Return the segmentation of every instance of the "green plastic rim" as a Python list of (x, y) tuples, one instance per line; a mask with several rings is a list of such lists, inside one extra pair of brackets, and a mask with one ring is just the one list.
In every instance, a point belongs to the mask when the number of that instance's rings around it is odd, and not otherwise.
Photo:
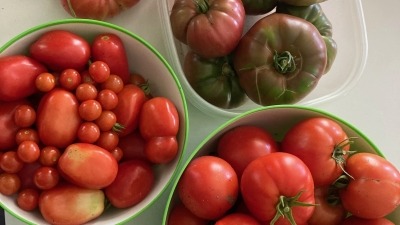
[[(75, 18), (67, 19), (57, 20), (35, 26), (18, 34), (0, 47), (0, 56), (8, 48), (22, 39), (26, 36), (46, 28), (50, 28), (57, 25), (74, 24), (78, 23), (81, 24), (88, 24), (101, 26), (109, 28), (123, 33), (131, 37), (136, 40), (142, 44), (154, 54), (163, 64), (167, 69), (172, 77), (179, 91), (183, 108), (184, 115), (179, 115), (185, 119), (184, 128), (183, 139), (180, 144), (182, 151), (177, 160), (177, 164), (175, 169), (168, 181), (163, 187), (159, 193), (146, 206), (141, 209), (136, 213), (120, 222), (117, 224), (124, 224), (140, 215), (144, 211), (156, 202), (169, 186), (177, 175), (179, 166), (182, 162), (182, 157), (186, 151), (187, 139), (189, 132), (189, 123), (188, 108), (185, 95), (183, 89), (175, 72), (170, 65), (162, 55), (149, 43), (141, 37), (126, 29), (114, 24), (102, 21), (89, 19)], [(36, 224), (22, 217), (14, 212), (1, 202), (0, 201), (0, 206), (11, 215), (25, 223), (33, 225)]]

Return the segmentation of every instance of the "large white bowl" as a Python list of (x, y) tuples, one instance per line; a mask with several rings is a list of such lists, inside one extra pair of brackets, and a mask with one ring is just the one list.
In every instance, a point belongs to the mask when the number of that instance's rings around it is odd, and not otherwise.
[[(306, 106), (286, 105), (277, 105), (273, 106), (263, 107), (251, 110), (232, 118), (220, 126), (206, 137), (193, 152), (183, 166), (172, 186), (171, 192), (167, 201), (168, 201), (163, 217), (163, 225), (167, 225), (169, 215), (170, 211), (178, 201), (177, 187), (179, 180), (188, 164), (194, 159), (200, 156), (207, 155), (212, 153), (215, 154), (218, 142), (224, 133), (236, 127), (243, 125), (253, 125), (266, 129), (279, 143), (290, 127), (304, 119), (314, 117), (322, 117), (329, 118), (339, 123), (349, 137), (355, 137), (354, 142), (351, 146), (351, 150), (374, 153), (383, 156), (380, 150), (375, 146), (371, 140), (354, 126), (340, 118), (324, 111)], [(400, 224), (400, 207), (398, 207), (392, 214), (388, 216), (395, 224)]]
[[(105, 225), (123, 223), (135, 217), (157, 200), (173, 178), (176, 172), (186, 145), (186, 141), (188, 134), (188, 122), (187, 106), (183, 91), (179, 82), (173, 70), (160, 53), (145, 40), (133, 33), (121, 27), (108, 23), (99, 21), (83, 19), (67, 19), (47, 23), (29, 29), (13, 38), (0, 48), (0, 56), (4, 56), (17, 54), (26, 53), (29, 45), (35, 41), (40, 35), (50, 30), (61, 29), (71, 31), (82, 36), (90, 41), (98, 34), (111, 32), (119, 36), (122, 40), (126, 49), (129, 61), (130, 68), (143, 75), (150, 83), (153, 96), (163, 96), (169, 98), (176, 105), (180, 118), (180, 124), (179, 133), (177, 138), (179, 142), (179, 152), (177, 157), (171, 162), (165, 165), (160, 165), (156, 167), (156, 180), (153, 188), (147, 197), (138, 204), (130, 208), (119, 210), (107, 210), (98, 218), (87, 224), (103, 224)], [(9, 213), (26, 223), (31, 224), (47, 224), (39, 213), (26, 212), (18, 208), (15, 202), (15, 198), (8, 197), (0, 194), (0, 205)]]

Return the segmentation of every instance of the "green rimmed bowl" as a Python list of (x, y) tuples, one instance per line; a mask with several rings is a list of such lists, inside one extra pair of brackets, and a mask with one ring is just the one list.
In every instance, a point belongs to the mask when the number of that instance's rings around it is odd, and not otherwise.
[[(239, 115), (229, 120), (220, 126), (206, 137), (198, 146), (188, 158), (174, 182), (167, 200), (167, 206), (164, 212), (163, 219), (163, 225), (168, 225), (168, 220), (172, 207), (180, 201), (177, 192), (177, 187), (180, 179), (185, 169), (192, 160), (200, 156), (212, 154), (216, 152), (218, 142), (224, 133), (236, 127), (244, 125), (254, 125), (263, 128), (269, 132), (278, 142), (282, 140), (287, 131), (295, 124), (305, 119), (315, 117), (322, 117), (329, 118), (339, 123), (349, 137), (355, 137), (354, 142), (350, 147), (354, 150), (365, 152), (369, 152), (383, 156), (382, 152), (377, 147), (368, 137), (355, 127), (341, 118), (324, 111), (312, 107), (293, 105), (277, 105), (254, 109)], [(400, 207), (398, 207), (392, 214), (388, 216), (395, 224), (400, 224)]]
[[(128, 57), (130, 69), (142, 75), (149, 81), (153, 96), (163, 96), (169, 98), (175, 105), (178, 111), (180, 118), (180, 126), (177, 138), (179, 145), (179, 149), (178, 156), (170, 163), (163, 165), (156, 165), (155, 170), (156, 178), (153, 188), (147, 197), (135, 206), (125, 209), (113, 209), (107, 210), (98, 218), (87, 224), (114, 224), (125, 223), (134, 218), (156, 201), (163, 192), (165, 191), (177, 172), (177, 168), (181, 161), (181, 157), (184, 152), (187, 140), (189, 123), (187, 105), (183, 91), (175, 73), (168, 63), (160, 53), (145, 40), (133, 33), (123, 28), (113, 24), (100, 21), (84, 19), (68, 19), (55, 21), (36, 26), (21, 33), (0, 47), (0, 57), (17, 54), (26, 54), (28, 51), (28, 46), (36, 40), (39, 36), (48, 31), (59, 29), (71, 31), (83, 37), (90, 42), (97, 35), (103, 33), (113, 33), (119, 36), (124, 43)], [(20, 209), (16, 204), (15, 197), (4, 196), (0, 194), (0, 205), (9, 213), (24, 222), (30, 224), (47, 224), (39, 213), (26, 212)]]

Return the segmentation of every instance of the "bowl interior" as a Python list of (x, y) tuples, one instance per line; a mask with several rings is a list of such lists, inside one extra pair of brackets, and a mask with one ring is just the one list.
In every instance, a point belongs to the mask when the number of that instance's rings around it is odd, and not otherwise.
[[(207, 155), (216, 151), (218, 141), (224, 133), (235, 127), (243, 125), (254, 125), (265, 129), (274, 136), (275, 140), (281, 141), (285, 133), (296, 123), (307, 118), (316, 117), (316, 116), (329, 118), (339, 123), (349, 137), (356, 137), (351, 147), (352, 150), (363, 152), (371, 152), (383, 156), (379, 150), (363, 133), (353, 126), (345, 121), (337, 117), (326, 112), (305, 106), (283, 105), (278, 105), (254, 109), (231, 119), (222, 125), (204, 139), (190, 156), (188, 160), (182, 168), (174, 182), (163, 217), (163, 225), (167, 225), (168, 217), (173, 206), (178, 201), (178, 197), (175, 191), (180, 178), (184, 170), (193, 159), (200, 156)], [(390, 217), (395, 221), (399, 222), (400, 214), (399, 206), (398, 208)]]
[[(131, 72), (136, 72), (144, 76), (149, 81), (153, 96), (163, 96), (168, 98), (173, 101), (179, 113), (180, 119), (180, 128), (177, 138), (179, 142), (179, 150), (178, 157), (168, 164), (156, 166), (155, 170), (156, 178), (154, 186), (149, 195), (142, 201), (133, 207), (122, 210), (108, 210), (97, 219), (90, 222), (89, 224), (114, 224), (126, 221), (132, 219), (144, 210), (155, 201), (166, 188), (174, 176), (182, 154), (185, 148), (188, 129), (188, 122), (187, 107), (183, 91), (174, 72), (164, 58), (153, 47), (140, 37), (118, 26), (109, 23), (98, 21), (82, 19), (68, 19), (47, 23), (30, 29), (20, 34), (5, 44), (0, 50), (0, 56), (27, 53), (27, 47), (32, 43), (42, 34), (48, 31), (58, 29), (68, 30), (80, 35), (90, 42), (91, 42), (96, 35), (103, 33), (113, 33), (119, 36), (122, 40), (126, 49), (129, 61)], [(38, 224), (47, 224), (40, 215), (20, 210), (16, 204), (13, 198), (0, 195), (0, 204), (4, 209), (24, 222)]]

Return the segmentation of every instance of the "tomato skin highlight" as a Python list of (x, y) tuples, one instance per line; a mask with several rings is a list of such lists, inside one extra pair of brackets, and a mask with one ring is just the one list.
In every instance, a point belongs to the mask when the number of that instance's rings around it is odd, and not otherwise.
[(46, 145), (60, 148), (64, 148), (73, 143), (76, 138), (76, 134), (80, 125), (81, 121), (78, 110), (79, 104), (74, 94), (68, 91), (57, 88), (45, 94), (40, 101), (37, 112), (37, 119), (36, 124), (40, 140)]
[(75, 143), (68, 146), (61, 155), (58, 161), (58, 167), (63, 177), (74, 184), (85, 188), (96, 189), (101, 189), (111, 184), (117, 176), (118, 168), (118, 163), (112, 154), (108, 151), (95, 145), (87, 143)]

